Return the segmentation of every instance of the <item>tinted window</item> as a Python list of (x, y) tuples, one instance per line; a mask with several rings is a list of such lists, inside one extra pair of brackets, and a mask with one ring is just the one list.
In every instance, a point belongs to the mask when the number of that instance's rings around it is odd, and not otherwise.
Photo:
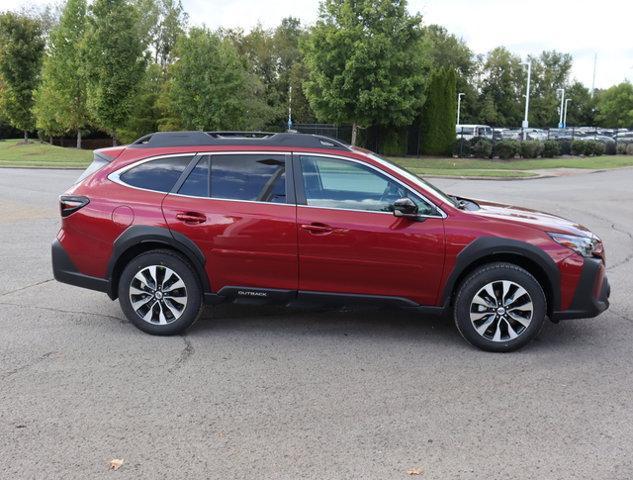
[(285, 157), (281, 155), (263, 155), (259, 154), (241, 155), (211, 155), (211, 181), (210, 196), (214, 198), (256, 201), (276, 203), (286, 203), (285, 164)]
[(395, 200), (405, 197), (411, 198), (418, 206), (420, 214), (434, 214), (435, 212), (428, 204), (412, 193), (408, 189), (371, 168), (358, 163), (347, 161), (322, 157), (302, 156), (301, 161), (303, 173), (304, 187), (307, 205), (319, 207), (388, 212), (392, 210), (391, 206)]
[(193, 157), (191, 156), (180, 156), (178, 157), (167, 157), (149, 161), (132, 168), (120, 175), (120, 180), (130, 185), (135, 187), (164, 192), (169, 192)]
[(179, 194), (202, 197), (209, 197), (209, 167), (210, 157), (206, 156), (201, 159), (198, 162), (178, 191)]

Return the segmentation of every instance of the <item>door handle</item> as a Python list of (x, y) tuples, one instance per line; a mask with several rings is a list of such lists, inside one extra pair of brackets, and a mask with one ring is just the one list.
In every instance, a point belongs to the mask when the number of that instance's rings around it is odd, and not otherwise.
[(206, 222), (206, 217), (204, 214), (197, 212), (180, 212), (176, 214), (176, 219), (186, 224), (200, 224)]
[(327, 234), (332, 232), (333, 228), (325, 224), (319, 223), (312, 223), (310, 224), (301, 224), (301, 228), (313, 234)]

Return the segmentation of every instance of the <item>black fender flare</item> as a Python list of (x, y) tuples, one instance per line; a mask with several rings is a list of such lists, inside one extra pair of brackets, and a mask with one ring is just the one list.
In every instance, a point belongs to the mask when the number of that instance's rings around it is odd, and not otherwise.
[(172, 231), (166, 227), (152, 226), (130, 226), (117, 237), (113, 245), (113, 250), (108, 265), (108, 277), (110, 280), (110, 290), (107, 294), (112, 298), (116, 298), (117, 294), (117, 283), (114, 278), (116, 273), (115, 269), (119, 260), (126, 252), (140, 244), (146, 243), (161, 244), (174, 249), (186, 257), (194, 268), (200, 280), (203, 292), (210, 292), (210, 283), (204, 267), (205, 263), (205, 256), (196, 244), (181, 233)]
[(458, 280), (465, 271), (476, 262), (482, 258), (505, 254), (516, 255), (523, 257), (535, 264), (544, 272), (550, 284), (552, 301), (551, 310), (556, 312), (560, 307), (560, 272), (552, 258), (544, 251), (536, 246), (526, 242), (500, 237), (480, 237), (468, 244), (457, 256), (455, 266), (448, 278), (442, 292), (441, 305), (448, 306), (450, 299)]

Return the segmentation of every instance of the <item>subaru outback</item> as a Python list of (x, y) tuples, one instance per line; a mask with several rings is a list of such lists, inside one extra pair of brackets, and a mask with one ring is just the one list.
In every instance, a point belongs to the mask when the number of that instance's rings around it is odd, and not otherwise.
[(291, 304), (305, 302), (344, 304), (366, 302), (409, 309), (424, 314), (452, 314), (458, 331), (471, 344), (489, 351), (512, 351), (525, 345), (537, 335), (545, 321), (596, 316), (608, 308), (609, 284), (605, 275), (605, 256), (602, 241), (584, 227), (556, 216), (527, 209), (449, 195), (415, 175), (369, 151), (322, 136), (291, 133), (196, 132), (164, 132), (148, 135), (129, 145), (95, 151), (93, 162), (70, 189), (60, 197), (61, 228), (52, 246), (53, 274), (58, 281), (107, 293), (112, 300), (118, 298), (124, 315), (138, 328), (150, 334), (169, 335), (182, 332), (196, 321), (204, 304), (238, 302)]

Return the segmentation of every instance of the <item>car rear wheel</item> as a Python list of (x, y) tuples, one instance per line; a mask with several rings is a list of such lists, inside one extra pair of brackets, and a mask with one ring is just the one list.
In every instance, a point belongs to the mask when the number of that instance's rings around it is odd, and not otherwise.
[(194, 270), (186, 260), (176, 253), (168, 250), (154, 250), (135, 257), (123, 270), (119, 283), (118, 291), (120, 305), (127, 318), (139, 329), (148, 333), (158, 335), (171, 335), (180, 333), (193, 324), (199, 316), (202, 308), (202, 292)]
[(546, 305), (546, 297), (540, 284), (528, 271), (511, 263), (495, 263), (480, 267), (467, 276), (458, 289), (454, 311), (455, 323), (462, 336), (470, 343), (484, 350), (498, 352), (506, 352), (518, 349), (530, 342), (538, 333), (543, 325), (547, 310)]

